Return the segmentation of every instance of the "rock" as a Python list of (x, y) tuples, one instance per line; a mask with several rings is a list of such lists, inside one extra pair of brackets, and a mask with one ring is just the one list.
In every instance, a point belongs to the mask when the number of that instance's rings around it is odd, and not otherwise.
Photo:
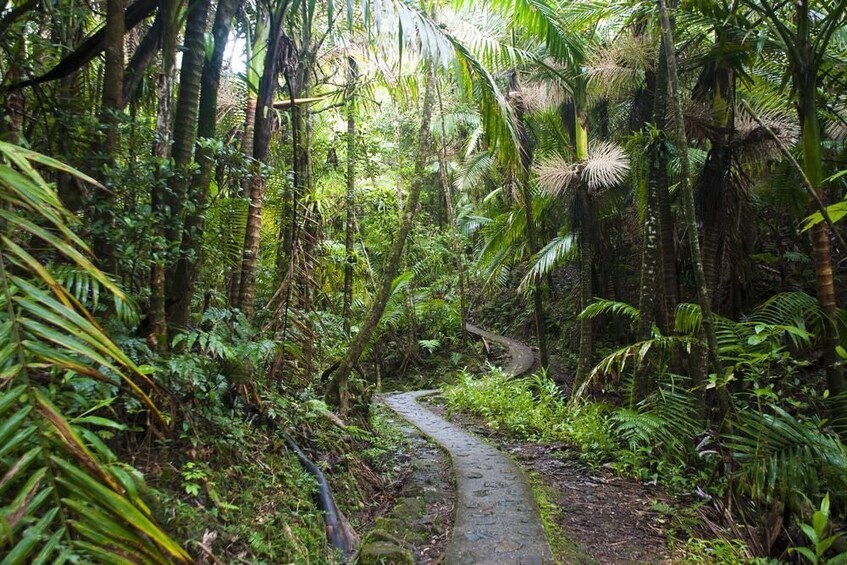
[(400, 541), (389, 534), (378, 530), (370, 533), (359, 551), (359, 565), (414, 565), (414, 558), (412, 553), (402, 545)]

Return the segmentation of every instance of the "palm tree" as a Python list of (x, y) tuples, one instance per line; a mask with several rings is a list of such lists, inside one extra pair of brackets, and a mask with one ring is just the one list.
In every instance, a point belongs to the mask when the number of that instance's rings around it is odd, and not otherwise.
[[(557, 154), (540, 160), (535, 169), (540, 187), (551, 194), (565, 199), (571, 216), (571, 226), (579, 244), (580, 284), (580, 306), (583, 311), (595, 297), (592, 285), (592, 261), (597, 242), (597, 199), (604, 191), (621, 183), (629, 172), (629, 157), (623, 149), (611, 142), (598, 142), (591, 146), (587, 145), (587, 135), (582, 133), (576, 139), (586, 138), (584, 149), (577, 152), (585, 155), (574, 163)], [(580, 343), (578, 365), (573, 390), (577, 390), (584, 380), (591, 366), (592, 335), (591, 318), (583, 315), (580, 320)]]
[[(844, 18), (847, 13), (847, 2), (817, 3), (812, 0), (800, 0), (787, 6), (766, 0), (754, 2), (745, 0), (745, 5), (760, 15), (780, 53), (787, 58), (792, 80), (792, 92), (801, 129), (802, 163), (803, 172), (816, 192), (814, 198), (826, 202), (823, 168), (821, 127), (818, 112), (818, 87), (830, 44), (837, 31), (843, 29)], [(817, 297), (827, 321), (823, 334), (823, 352), (827, 381), (830, 392), (837, 396), (847, 390), (843, 373), (836, 350), (839, 340), (836, 322), (837, 305), (828, 225), (822, 222), (810, 229), (816, 278)], [(810, 198), (810, 209), (817, 211), (815, 200)]]

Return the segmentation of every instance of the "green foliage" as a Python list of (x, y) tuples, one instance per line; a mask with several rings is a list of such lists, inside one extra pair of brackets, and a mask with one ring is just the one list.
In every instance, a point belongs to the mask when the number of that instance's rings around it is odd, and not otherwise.
[(847, 553), (842, 553), (826, 560), (824, 556), (840, 536), (837, 534), (829, 535), (831, 525), (829, 521), (830, 507), (829, 493), (822, 499), (819, 509), (815, 509), (810, 523), (799, 523), (800, 528), (811, 544), (807, 547), (791, 547), (788, 552), (799, 554), (814, 565), (823, 564), (835, 565), (847, 563)]
[(836, 435), (824, 427), (824, 423), (815, 417), (799, 419), (778, 406), (769, 406), (767, 411), (744, 410), (738, 414), (735, 433), (726, 439), (726, 444), (739, 464), (737, 475), (739, 487), (754, 499), (766, 503), (776, 499), (780, 500), (796, 511), (802, 511), (806, 504), (805, 496), (823, 496), (828, 490), (841, 506), (847, 502), (847, 448)]
[(41, 241), (50, 251), (85, 274), (63, 279), (74, 290), (92, 289), (92, 281), (125, 304), (122, 292), (87, 259), (85, 245), (68, 227), (73, 219), (33, 165), (41, 165), (93, 182), (89, 178), (47, 157), (0, 142), (0, 198), (3, 202), (0, 259), (0, 375), (4, 389), (0, 395), (0, 471), (4, 475), (0, 485), (0, 548), (5, 554), (4, 564), (74, 560), (108, 562), (189, 562), (188, 554), (159, 526), (140, 494), (139, 474), (121, 463), (104, 442), (114, 431), (127, 429), (117, 418), (105, 417), (122, 400), (134, 406), (133, 411), (145, 410), (161, 425), (165, 418), (144, 390), (158, 390), (144, 370), (136, 365), (105, 334), (77, 296), (68, 291), (53, 274), (19, 244), (22, 232)]
[(525, 440), (555, 442), (559, 441), (571, 443), (581, 450), (588, 461), (595, 462), (602, 461), (612, 449), (613, 445), (607, 433), (607, 425), (604, 407), (598, 404), (579, 406), (570, 405), (557, 384), (542, 373), (526, 378), (514, 379), (495, 368), (478, 378), (465, 371), (460, 374), (457, 384), (444, 388), (444, 395), (450, 410), (465, 410), (482, 418), (489, 427)]

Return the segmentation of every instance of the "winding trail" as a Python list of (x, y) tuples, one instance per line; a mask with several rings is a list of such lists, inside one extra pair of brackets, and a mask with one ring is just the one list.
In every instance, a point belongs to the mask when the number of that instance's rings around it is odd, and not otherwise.
[[(453, 463), (457, 486), (456, 517), (445, 560), (446, 565), (482, 564), (499, 565), (515, 564), (528, 565), (544, 565), (553, 563), (552, 553), (545, 535), (537, 506), (527, 480), (511, 458), (486, 442), (437, 415), (418, 402), (419, 398), (435, 392), (423, 390), (389, 395), (383, 399), (389, 407), (429, 436), (449, 453)], [(504, 369), (514, 375), (525, 373), (534, 363), (534, 355), (528, 347), (518, 342), (468, 325), (468, 332), (502, 344), (509, 348), (512, 360)]]
[(466, 324), (466, 330), (470, 333), (487, 340), (499, 343), (507, 347), (511, 358), (509, 364), (503, 367), (503, 371), (513, 376), (519, 376), (529, 371), (535, 362), (536, 357), (532, 349), (519, 341), (496, 334), (482, 329), (472, 324)]

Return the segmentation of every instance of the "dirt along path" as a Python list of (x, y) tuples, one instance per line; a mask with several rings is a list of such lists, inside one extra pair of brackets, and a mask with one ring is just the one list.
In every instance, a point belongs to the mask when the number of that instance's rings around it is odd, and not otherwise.
[(385, 396), (386, 404), (439, 444), (450, 454), (455, 472), (457, 492), (456, 517), (445, 560), (445, 564), (520, 564), (524, 565), (553, 563), (552, 555), (531, 489), (521, 471), (510, 457), (472, 434), (448, 422), (418, 402), (419, 398), (434, 391), (415, 391)]

